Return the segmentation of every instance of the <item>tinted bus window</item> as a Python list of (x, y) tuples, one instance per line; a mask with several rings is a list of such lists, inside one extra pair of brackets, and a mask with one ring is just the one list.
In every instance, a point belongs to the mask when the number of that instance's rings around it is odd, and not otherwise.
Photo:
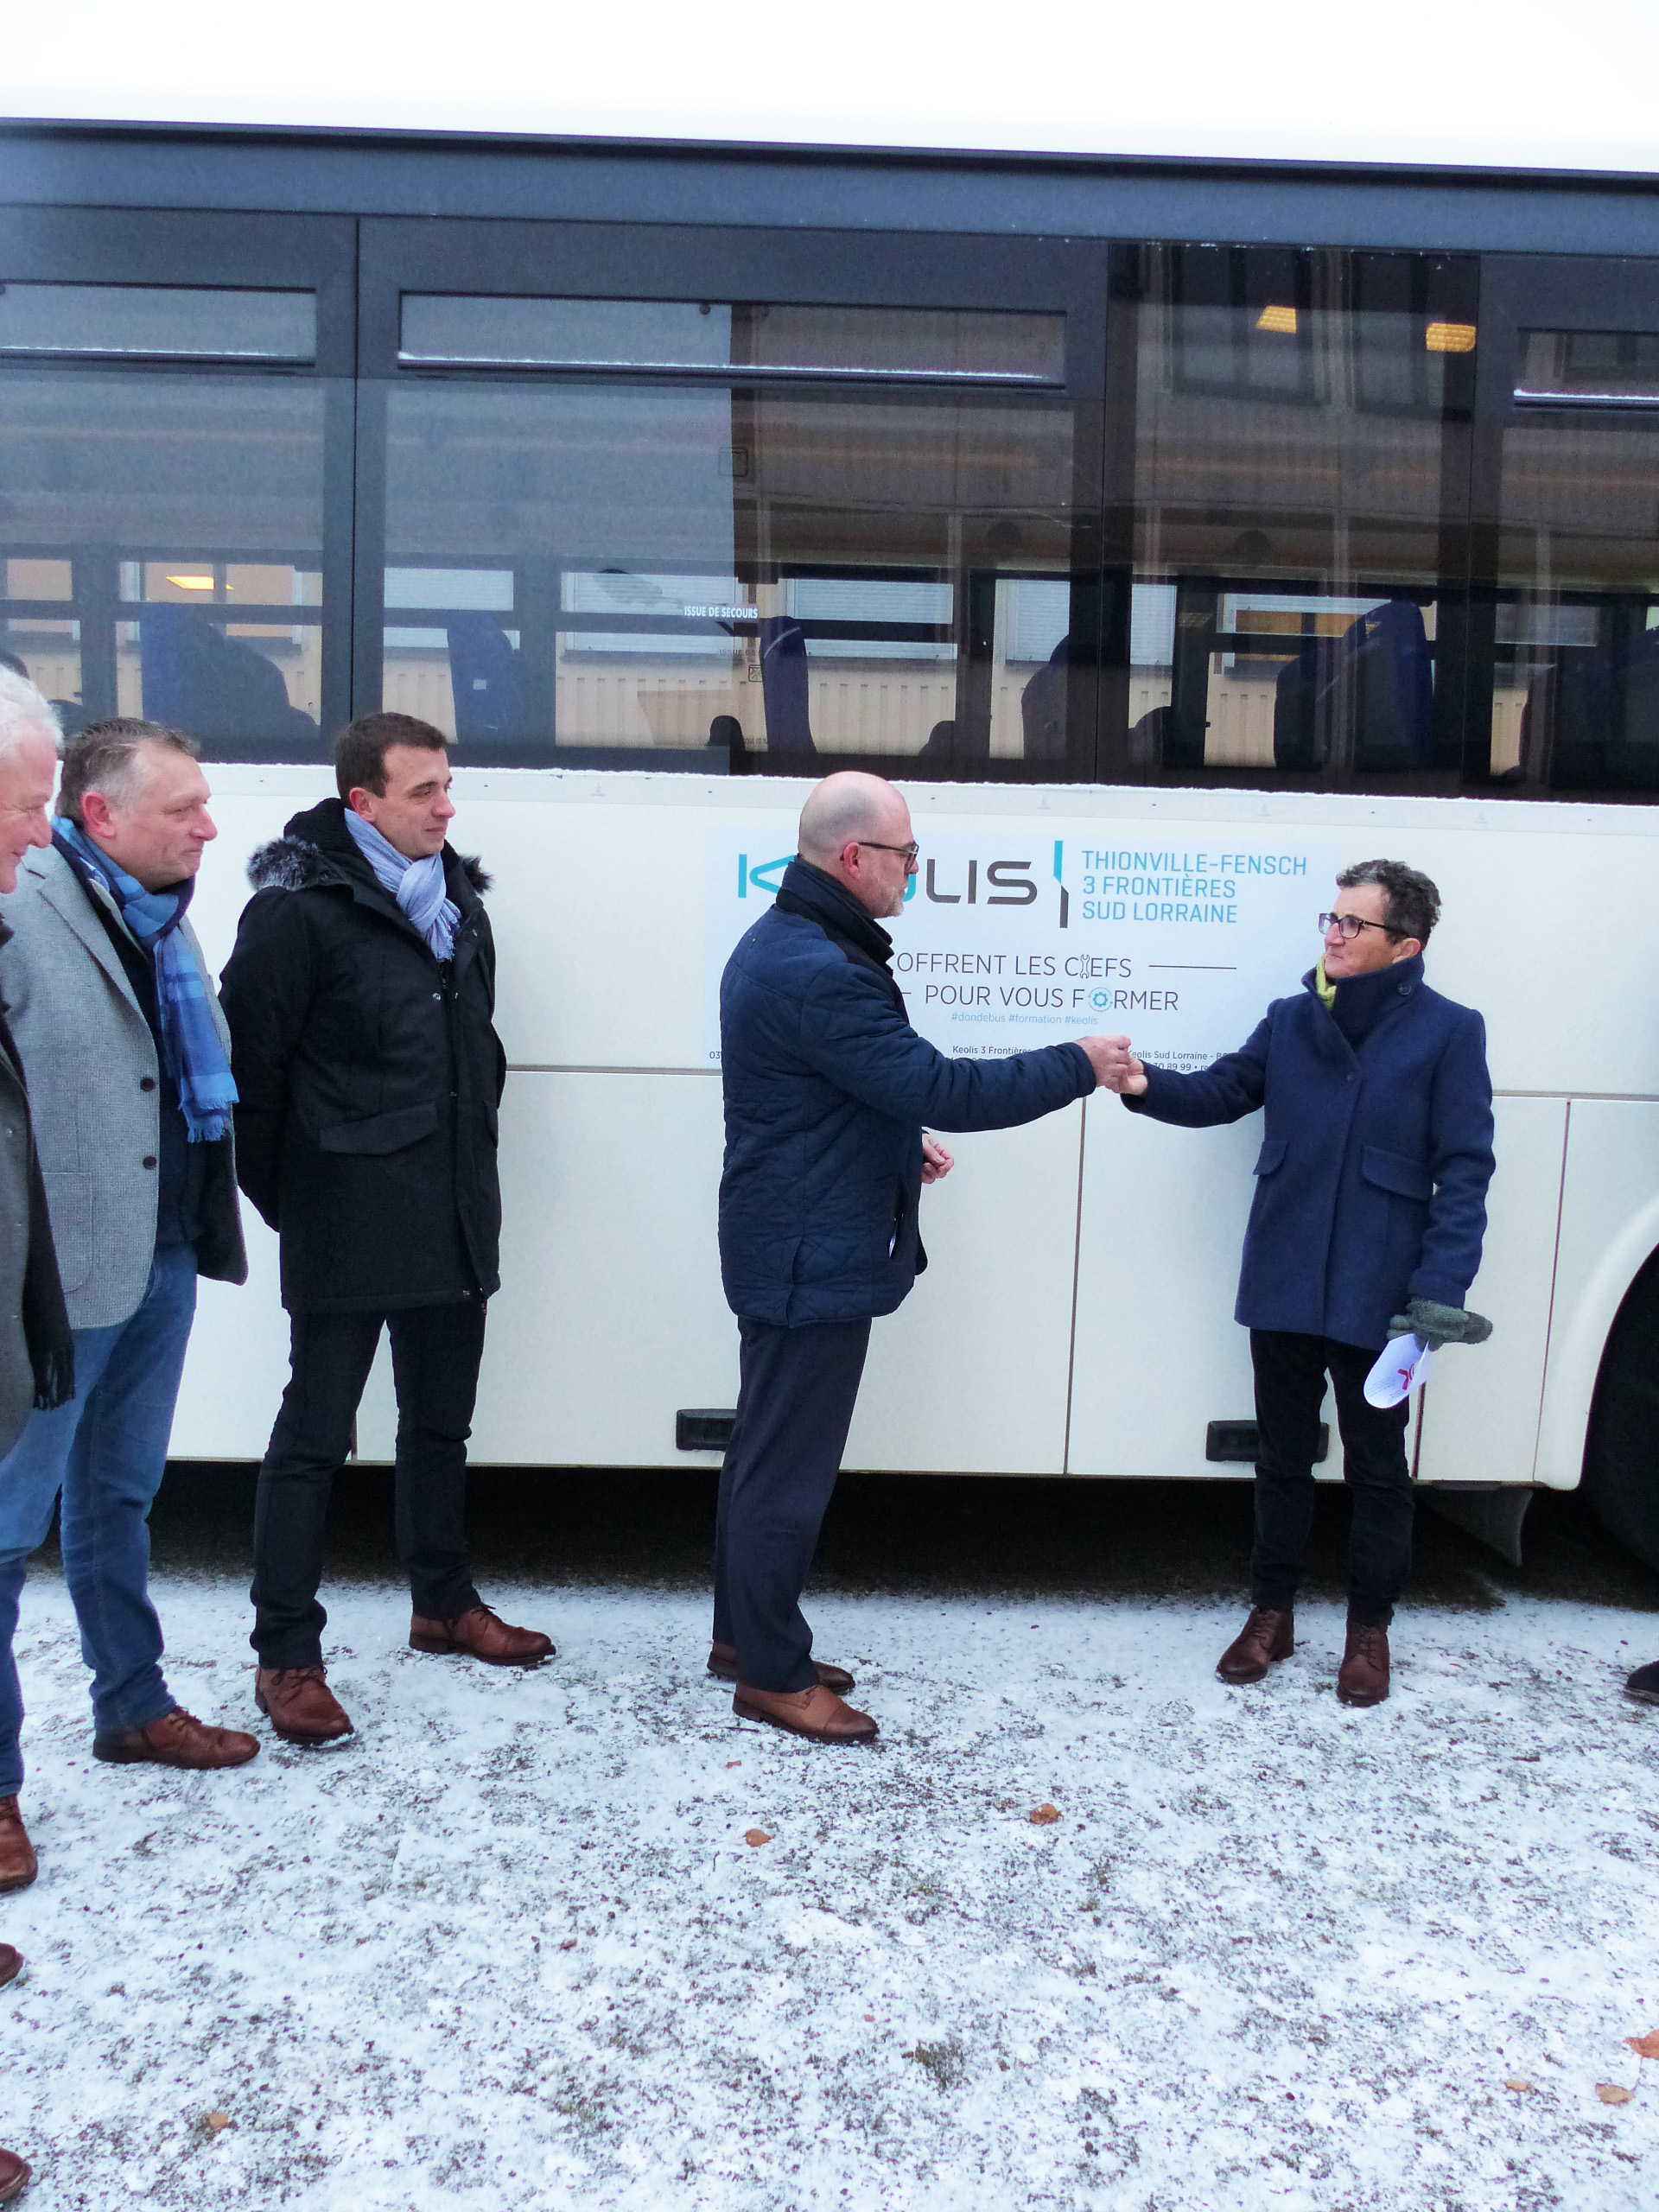
[(1419, 257), (1268, 249), (1171, 246), (1146, 249), (1134, 324), (1134, 556), (1128, 758), (1139, 771), (1215, 782), (1379, 783), (1414, 789), (1452, 788), (1457, 773), (1460, 702), (1439, 696), (1445, 451), (1448, 421), (1465, 413), (1475, 328), (1452, 266)]
[(162, 720), (191, 732), (209, 757), (303, 758), (321, 752), (324, 387), (321, 382), (246, 375), (181, 374), (9, 365), (0, 373), (0, 569), (4, 587), (0, 641), (57, 704), (67, 729), (117, 712)]
[(792, 768), (816, 757), (880, 759), (934, 773), (1064, 761), (1067, 749), (1075, 454), (1073, 411), (1058, 397), (785, 383), (479, 382), (411, 377), (387, 394), (383, 698), (453, 733), (461, 760)]

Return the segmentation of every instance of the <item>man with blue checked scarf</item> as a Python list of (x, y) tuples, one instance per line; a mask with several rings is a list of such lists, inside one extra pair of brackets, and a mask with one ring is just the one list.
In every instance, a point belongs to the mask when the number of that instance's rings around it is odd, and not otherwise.
[(93, 1751), (99, 1759), (200, 1769), (241, 1764), (257, 1751), (256, 1737), (201, 1723), (175, 1704), (162, 1674), (162, 1632), (147, 1591), (149, 1510), (161, 1480), (200, 1275), (241, 1283), (247, 1273), (236, 1191), (229, 1040), (188, 913), (204, 849), (217, 833), (207, 810), (209, 790), (188, 737), (153, 723), (120, 718), (89, 726), (66, 749), (49, 846), (27, 853), (4, 911), (10, 938), (0, 948), (0, 995), (28, 1082), (43, 1185), (73, 1344), (74, 1395), (60, 1407), (37, 1406), (0, 1466), (0, 1801), (16, 1795), (23, 1777), (18, 1738), (23, 1709), (10, 1650), (29, 1554), (46, 1539), (60, 1494), (63, 1566), (92, 1678)]
[(483, 1348), (487, 1301), (499, 1284), (497, 1116), (506, 1061), (494, 1028), (494, 944), (481, 894), (489, 880), (447, 843), (454, 811), (444, 735), (419, 719), (391, 712), (360, 716), (340, 737), (335, 760), (338, 795), (296, 816), (250, 865), (254, 890), (222, 981), (238, 1086), (238, 1162), (244, 1189), (280, 1238), (282, 1297), (290, 1316), (292, 1372), (260, 1473), (255, 1523), (256, 1700), (286, 1741), (317, 1746), (350, 1733), (353, 1724), (326, 1681), (320, 1600), (327, 1502), (382, 1332), (389, 1334), (398, 1413), (395, 1470), (397, 1540), (411, 1582), (411, 1649), (526, 1667), (553, 1656), (547, 1637), (504, 1623), (479, 1599), (463, 1541), (467, 1446)]

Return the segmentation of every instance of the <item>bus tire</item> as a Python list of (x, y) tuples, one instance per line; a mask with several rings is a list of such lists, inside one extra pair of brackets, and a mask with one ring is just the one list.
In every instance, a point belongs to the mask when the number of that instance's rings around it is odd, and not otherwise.
[(1593, 1510), (1610, 1532), (1650, 1566), (1659, 1568), (1659, 1254), (1655, 1254), (1638, 1274), (1620, 1308), (1604, 1352), (1592, 1411), (1584, 1467), (1584, 1487)]

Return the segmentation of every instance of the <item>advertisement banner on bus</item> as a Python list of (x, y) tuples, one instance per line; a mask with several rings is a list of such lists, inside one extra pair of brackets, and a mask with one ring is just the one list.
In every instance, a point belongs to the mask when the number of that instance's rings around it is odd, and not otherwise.
[[(1243, 1043), (1270, 1001), (1295, 990), (1320, 953), (1317, 915), (1332, 904), (1342, 856), (1333, 844), (1294, 835), (1244, 835), (1210, 822), (1120, 825), (1046, 818), (925, 835), (902, 914), (885, 924), (894, 941), (893, 965), (915, 1027), (942, 1050), (958, 1056), (994, 1057), (1090, 1033), (1127, 1033), (1144, 1058), (1180, 1071), (1199, 1067)], [(791, 854), (779, 851), (777, 816), (711, 833), (708, 857), (706, 1054), (719, 1064), (719, 978), (733, 948), (776, 895)]]

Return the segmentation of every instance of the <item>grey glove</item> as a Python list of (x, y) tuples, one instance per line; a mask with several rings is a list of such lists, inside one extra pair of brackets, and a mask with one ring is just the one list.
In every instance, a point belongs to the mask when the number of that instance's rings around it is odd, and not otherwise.
[(1446, 1343), (1479, 1344), (1491, 1336), (1493, 1325), (1488, 1319), (1469, 1310), (1423, 1299), (1412, 1298), (1405, 1314), (1394, 1317), (1389, 1324), (1390, 1337), (1413, 1335), (1431, 1350), (1438, 1350)]

